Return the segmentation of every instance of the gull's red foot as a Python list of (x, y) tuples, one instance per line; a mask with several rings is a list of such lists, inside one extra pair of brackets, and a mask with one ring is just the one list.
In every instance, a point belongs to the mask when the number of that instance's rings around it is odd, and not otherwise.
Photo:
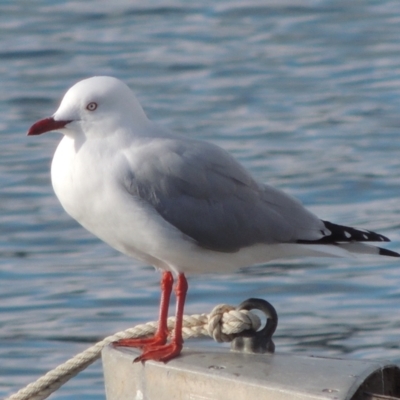
[(176, 342), (172, 342), (166, 345), (166, 337), (160, 337), (154, 336), (154, 337), (138, 339), (122, 339), (113, 343), (114, 346), (129, 347), (140, 348), (144, 350), (141, 355), (134, 359), (134, 362), (152, 360), (165, 362), (179, 355), (182, 349), (182, 344), (177, 344)]
[(138, 348), (151, 347), (156, 346), (165, 345), (167, 340), (167, 334), (163, 335), (156, 335), (152, 337), (147, 338), (129, 339), (121, 339), (113, 343), (114, 346), (129, 347)]
[(149, 338), (129, 339), (123, 339), (113, 342), (115, 346), (142, 348), (143, 350), (142, 354), (134, 360), (136, 362), (141, 361), (152, 360), (164, 362), (168, 361), (177, 356), (181, 353), (183, 342), (182, 334), (183, 314), (185, 300), (188, 287), (186, 278), (183, 273), (178, 274), (178, 281), (175, 289), (177, 301), (176, 306), (176, 311), (175, 328), (170, 343), (166, 344), (168, 336), (167, 319), (169, 301), (173, 283), (173, 278), (171, 272), (167, 271), (163, 273), (161, 284), (162, 292), (160, 306), (159, 322), (157, 330), (154, 336)]
[(140, 348), (165, 345), (167, 341), (168, 334), (169, 334), (167, 326), (167, 318), (170, 295), (172, 290), (173, 282), (173, 277), (171, 273), (167, 271), (163, 273), (161, 283), (161, 296), (160, 307), (159, 322), (157, 330), (153, 336), (148, 338), (143, 338), (121, 339), (113, 343), (116, 347), (117, 346)]
[(134, 362), (152, 360), (166, 362), (179, 355), (182, 350), (183, 341), (182, 336), (183, 308), (185, 302), (188, 285), (184, 274), (178, 274), (178, 281), (175, 288), (176, 298), (175, 329), (171, 339), (171, 342), (167, 344), (168, 332), (167, 323), (169, 299), (171, 294), (172, 286), (174, 281), (171, 272), (164, 271), (161, 281), (161, 291), (160, 312), (158, 320), (158, 327), (154, 336), (149, 338), (133, 339), (121, 339), (114, 343), (115, 346), (136, 347), (143, 349), (143, 353), (138, 357), (135, 358)]
[(178, 356), (181, 352), (182, 348), (182, 344), (178, 344), (173, 342), (165, 345), (153, 346), (145, 347), (143, 352), (141, 355), (134, 359), (134, 362), (153, 360), (155, 361), (166, 362)]

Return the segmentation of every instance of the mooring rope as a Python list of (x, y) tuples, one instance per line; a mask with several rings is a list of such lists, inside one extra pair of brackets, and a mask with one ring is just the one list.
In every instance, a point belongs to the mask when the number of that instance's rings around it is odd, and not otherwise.
[[(100, 357), (102, 349), (109, 344), (122, 339), (145, 337), (150, 336), (155, 333), (157, 326), (157, 322), (151, 322), (139, 325), (109, 336), (50, 371), (36, 381), (28, 385), (4, 400), (42, 400), (48, 397), (65, 383), (82, 371)], [(183, 317), (183, 339), (210, 336), (218, 342), (228, 342), (232, 340), (242, 332), (250, 329), (258, 330), (261, 323), (257, 315), (246, 310), (237, 310), (233, 307), (228, 305), (218, 305), (212, 310), (210, 314), (199, 314)], [(168, 326), (171, 335), (175, 322), (175, 317), (168, 318)]]

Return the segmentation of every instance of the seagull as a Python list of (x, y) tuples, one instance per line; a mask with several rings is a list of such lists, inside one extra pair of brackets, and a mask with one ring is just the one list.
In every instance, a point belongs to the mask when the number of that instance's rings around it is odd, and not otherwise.
[[(55, 152), (51, 167), (51, 179), (55, 193), (66, 212), (86, 229), (117, 250), (162, 271), (158, 327), (153, 338), (124, 339), (115, 343), (120, 346), (142, 348), (142, 353), (135, 361), (155, 360), (165, 362), (179, 355), (182, 349), (182, 319), (188, 284), (185, 275), (196, 273), (227, 273), (242, 268), (283, 258), (295, 257), (348, 256), (352, 253), (360, 253), (399, 257), (399, 253), (360, 242), (389, 242), (388, 238), (375, 232), (339, 225), (320, 219), (308, 210), (296, 199), (280, 190), (255, 180), (245, 168), (226, 151), (216, 145), (189, 137), (177, 135), (149, 120), (135, 96), (127, 85), (114, 77), (96, 76), (78, 82), (67, 91), (58, 109), (51, 117), (40, 120), (31, 126), (27, 135), (38, 135), (52, 131), (59, 131), (64, 135)], [(176, 322), (172, 337), (168, 341), (167, 315), (175, 278)]]

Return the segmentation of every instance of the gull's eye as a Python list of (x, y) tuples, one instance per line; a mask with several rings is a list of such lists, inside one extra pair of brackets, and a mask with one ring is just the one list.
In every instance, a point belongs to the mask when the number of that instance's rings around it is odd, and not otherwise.
[(97, 109), (97, 103), (95, 102), (90, 102), (86, 107), (87, 110), (89, 111), (93, 111)]

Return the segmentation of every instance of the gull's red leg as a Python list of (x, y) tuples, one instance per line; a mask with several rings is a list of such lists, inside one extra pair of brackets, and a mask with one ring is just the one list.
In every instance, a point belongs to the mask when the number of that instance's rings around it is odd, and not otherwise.
[(172, 289), (173, 283), (173, 277), (171, 272), (165, 271), (167, 272), (163, 272), (161, 282), (161, 295), (159, 315), (159, 321), (157, 330), (154, 336), (148, 338), (130, 339), (121, 339), (113, 343), (117, 346), (130, 347), (137, 347), (144, 348), (142, 347), (152, 346), (163, 345), (167, 342), (168, 332), (167, 321), (170, 297)]
[(182, 349), (183, 343), (182, 330), (184, 306), (188, 288), (188, 284), (184, 274), (180, 272), (175, 290), (176, 296), (176, 317), (174, 334), (169, 344), (157, 345), (151, 344), (145, 347), (142, 355), (138, 357), (134, 360), (135, 362), (140, 361), (153, 360), (165, 362), (179, 355)]

